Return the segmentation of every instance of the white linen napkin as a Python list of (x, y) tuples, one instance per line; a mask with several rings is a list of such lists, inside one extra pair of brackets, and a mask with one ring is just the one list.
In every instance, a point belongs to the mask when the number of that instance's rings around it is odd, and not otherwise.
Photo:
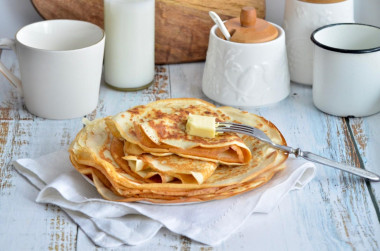
[(277, 174), (267, 183), (261, 187), (240, 195), (234, 196), (228, 199), (182, 205), (156, 205), (144, 203), (123, 203), (104, 200), (97, 192), (95, 187), (86, 181), (71, 165), (67, 151), (59, 151), (34, 159), (19, 159), (13, 163), (17, 171), (25, 177), (40, 190), (36, 200), (39, 203), (50, 203), (60, 207), (75, 221), (95, 244), (104, 247), (116, 247), (124, 244), (137, 245), (151, 239), (159, 230), (163, 226), (174, 232), (188, 237), (192, 239), (212, 246), (217, 245), (227, 238), (242, 225), (251, 214), (255, 213), (257, 217), (266, 217), (262, 213), (268, 213), (277, 207), (282, 198), (287, 195), (289, 191), (302, 188), (314, 177), (316, 168), (313, 163), (291, 158), (287, 160), (285, 170)]

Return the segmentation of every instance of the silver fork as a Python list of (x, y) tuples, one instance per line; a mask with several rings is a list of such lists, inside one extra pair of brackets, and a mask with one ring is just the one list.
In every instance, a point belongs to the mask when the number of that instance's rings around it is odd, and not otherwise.
[(354, 167), (331, 160), (318, 155), (307, 151), (303, 151), (299, 148), (294, 148), (287, 146), (277, 144), (272, 142), (270, 138), (262, 131), (260, 129), (245, 125), (234, 123), (226, 122), (222, 122), (217, 124), (216, 131), (221, 133), (226, 132), (231, 132), (243, 134), (253, 137), (270, 145), (274, 148), (284, 151), (291, 154), (295, 155), (296, 158), (301, 157), (307, 160), (339, 169), (340, 170), (368, 179), (372, 181), (380, 181), (380, 176), (374, 173), (365, 170), (360, 168)]

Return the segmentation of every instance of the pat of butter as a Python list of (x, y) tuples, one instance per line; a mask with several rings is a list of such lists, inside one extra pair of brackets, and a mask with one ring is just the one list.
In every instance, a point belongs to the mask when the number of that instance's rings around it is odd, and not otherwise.
[(215, 117), (204, 116), (198, 115), (189, 114), (186, 126), (186, 133), (190, 135), (204, 137), (210, 138), (214, 138), (215, 136), (215, 128), (216, 126)]

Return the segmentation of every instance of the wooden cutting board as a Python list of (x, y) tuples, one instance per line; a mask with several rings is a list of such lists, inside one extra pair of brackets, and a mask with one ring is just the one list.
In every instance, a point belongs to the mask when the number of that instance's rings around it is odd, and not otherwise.
[[(219, 14), (223, 20), (239, 16), (241, 7), (246, 6), (252, 6), (256, 8), (258, 17), (264, 18), (265, 14), (265, 0), (156, 0), (155, 33), (155, 60), (157, 64), (179, 63), (184, 62), (200, 61), (205, 59), (208, 44), (209, 30), (214, 25), (207, 12), (211, 10)], [(48, 19), (72, 19), (89, 21), (103, 27), (103, 0), (32, 0), (33, 5), (43, 18)]]

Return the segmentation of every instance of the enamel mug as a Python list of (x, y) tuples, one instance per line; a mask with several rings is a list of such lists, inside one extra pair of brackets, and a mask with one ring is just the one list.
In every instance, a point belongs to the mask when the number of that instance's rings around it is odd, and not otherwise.
[(322, 111), (333, 115), (345, 117), (350, 116), (358, 117), (371, 115), (380, 111), (380, 29), (379, 27), (355, 23), (340, 23), (324, 26), (314, 31), (310, 37), (314, 45), (313, 92), (313, 100), (316, 107)]
[(327, 1), (317, 0), (286, 0), (283, 26), (286, 33), (286, 44), (289, 63), (290, 79), (295, 82), (308, 85), (312, 85), (313, 64), (313, 45), (310, 40), (310, 36), (313, 31), (319, 27), (333, 23), (354, 22), (354, 13), (353, 0), (331, 0)]
[(15, 49), (19, 63), (21, 80), (13, 74), (0, 62), (0, 70), (19, 91), (23, 95), (26, 107), (29, 112), (40, 117), (51, 119), (67, 119), (79, 117), (90, 113), (96, 108), (98, 101), (104, 49), (105, 33), (100, 27), (87, 22), (71, 20), (51, 20), (34, 23), (26, 26), (18, 31), (14, 40), (10, 39), (0, 39), (0, 46)]

